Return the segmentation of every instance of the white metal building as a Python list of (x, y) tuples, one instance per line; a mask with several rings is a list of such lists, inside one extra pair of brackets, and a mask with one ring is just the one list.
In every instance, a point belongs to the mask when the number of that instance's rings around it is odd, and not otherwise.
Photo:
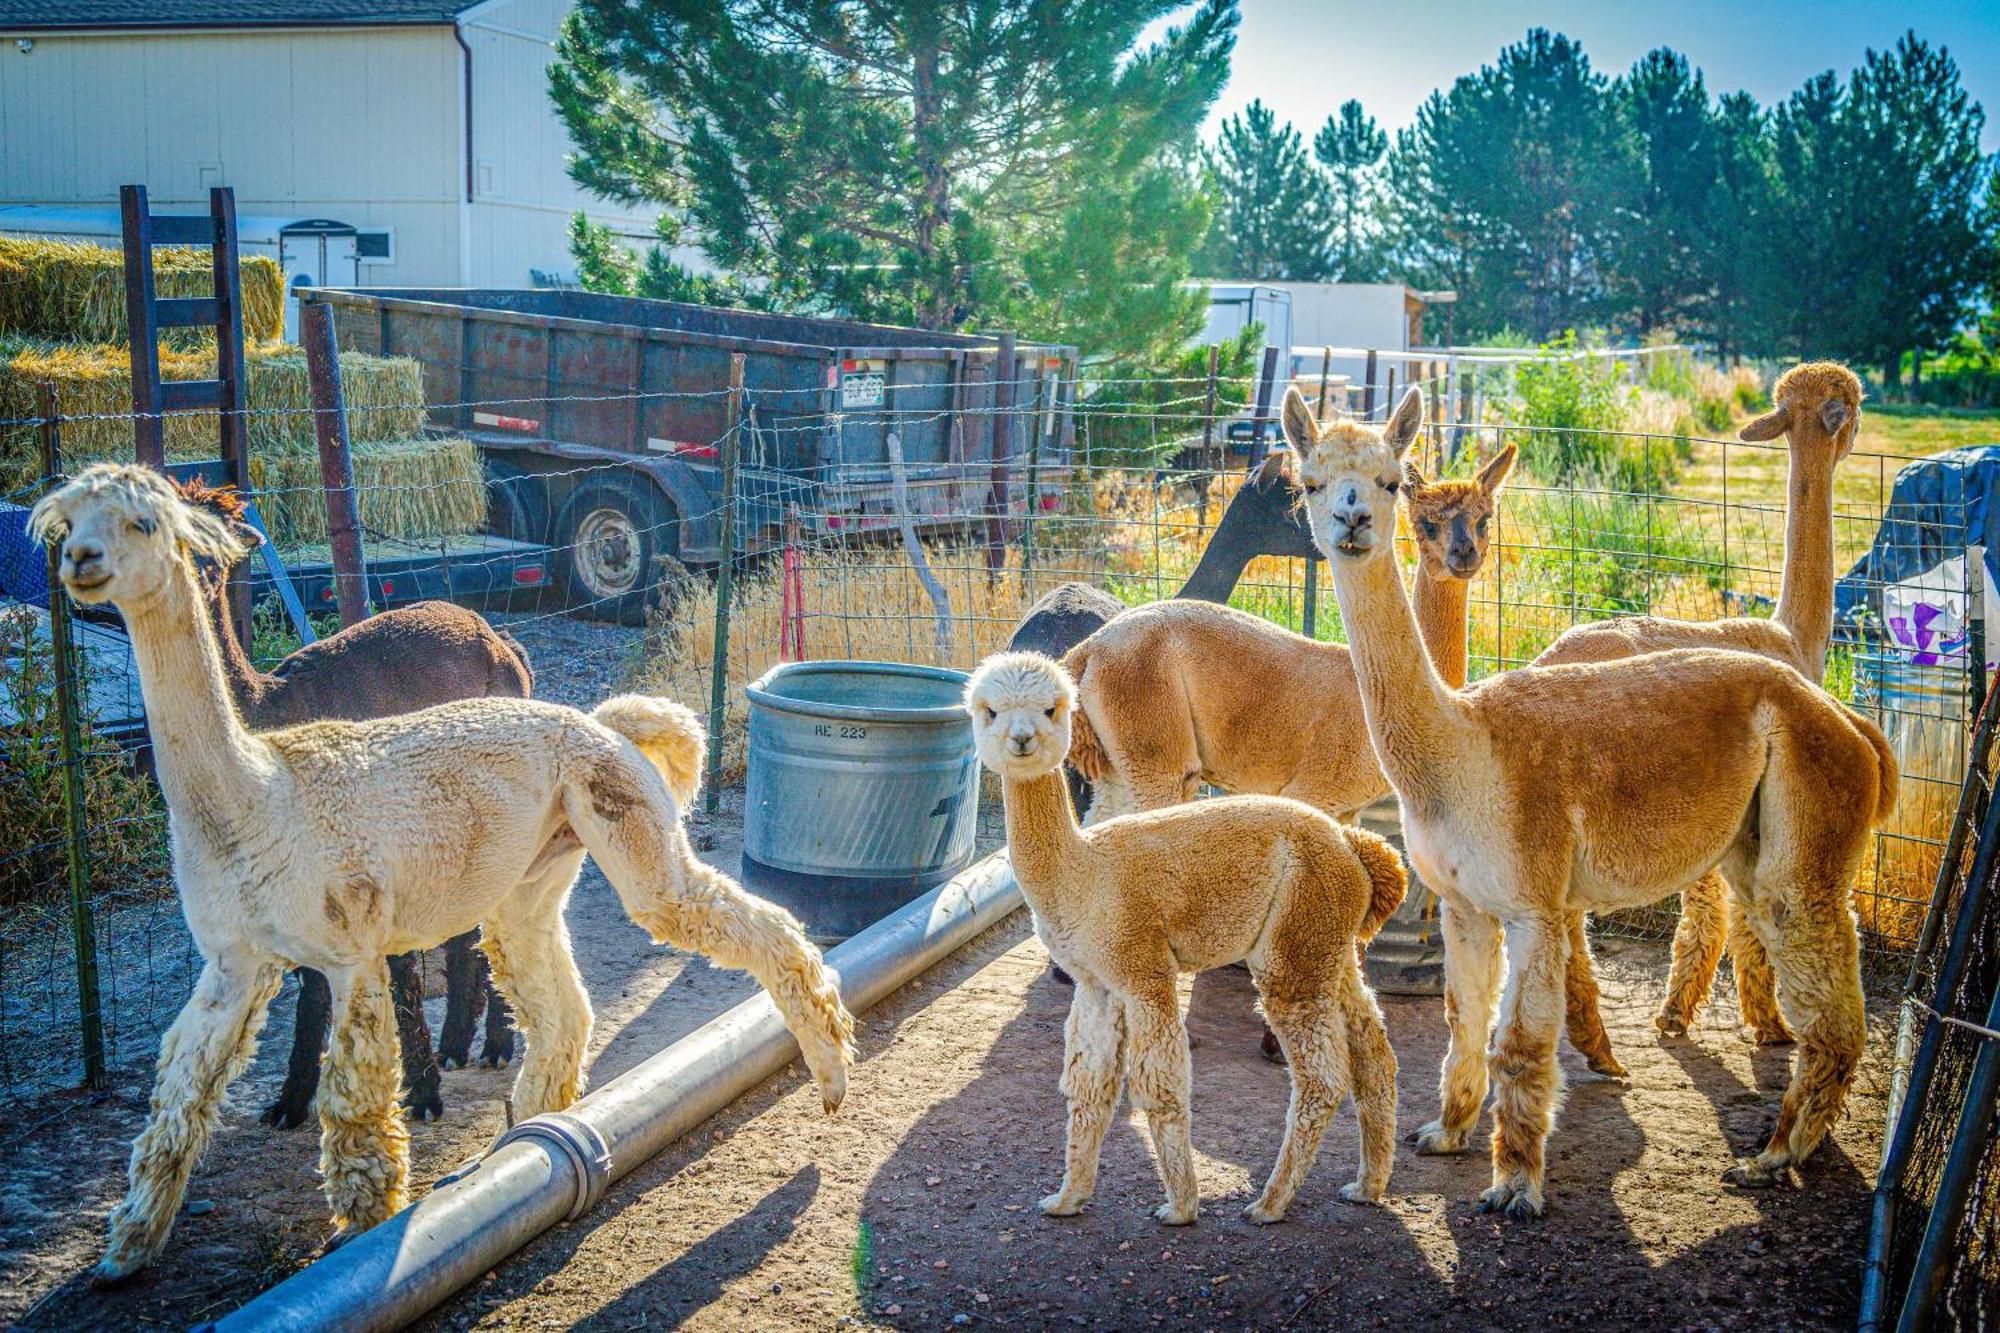
[(144, 183), (157, 211), (205, 211), (209, 186), (234, 186), (239, 214), (329, 220), (354, 226), (362, 285), (523, 287), (572, 273), (565, 228), (578, 208), (634, 239), (651, 235), (651, 219), (586, 196), (565, 174), (570, 142), (548, 96), (545, 72), (568, 0), (0, 0), (0, 204), (115, 207), (120, 184)]

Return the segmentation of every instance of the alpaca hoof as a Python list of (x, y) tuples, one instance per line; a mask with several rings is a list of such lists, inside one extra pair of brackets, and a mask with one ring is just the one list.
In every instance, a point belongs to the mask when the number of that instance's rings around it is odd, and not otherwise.
[(1266, 1028), (1263, 1034), (1260, 1047), (1260, 1053), (1265, 1060), (1281, 1066), (1285, 1065), (1287, 1061), (1281, 1044), (1276, 1036), (1270, 1029)]
[(444, 1071), (454, 1071), (468, 1067), (470, 1062), (468, 1053), (448, 1052), (440, 1048), (437, 1059), (439, 1068)]
[(311, 1101), (311, 1096), (299, 1097), (287, 1090), (261, 1112), (259, 1118), (261, 1123), (274, 1128), (288, 1130), (298, 1128), (307, 1122)]
[(109, 1288), (128, 1281), (146, 1266), (147, 1259), (130, 1257), (117, 1258), (107, 1255), (90, 1269), (86, 1277), (86, 1284), (93, 1289)]
[(1529, 1187), (1516, 1185), (1511, 1182), (1492, 1186), (1479, 1196), (1478, 1208), (1481, 1213), (1500, 1213), (1513, 1220), (1529, 1220), (1540, 1217), (1543, 1211), (1543, 1205), (1538, 1195)]
[(1340, 1187), (1339, 1192), (1341, 1198), (1347, 1202), (1359, 1205), (1374, 1205), (1380, 1203), (1383, 1191), (1381, 1187), (1370, 1188), (1364, 1181), (1356, 1180)]
[(846, 1089), (846, 1075), (844, 1070), (837, 1070), (825, 1078), (817, 1080), (821, 1094), (825, 1114), (830, 1115), (836, 1114), (844, 1100)]
[(1724, 1184), (1743, 1189), (1771, 1189), (1780, 1184), (1786, 1175), (1784, 1168), (1774, 1170), (1755, 1158), (1740, 1161), (1724, 1172), (1721, 1179)]
[(402, 1100), (403, 1106), (419, 1123), (442, 1119), (443, 1105), (441, 1094), (435, 1086), (422, 1089), (411, 1089)]
[(1170, 1226), (1183, 1226), (1192, 1224), (1198, 1215), (1198, 1205), (1181, 1206), (1169, 1201), (1157, 1207), (1152, 1214), (1157, 1221)]
[(488, 1036), (482, 1047), (479, 1063), (483, 1068), (496, 1069), (505, 1068), (513, 1060), (515, 1044), (515, 1033), (510, 1030), (503, 1034)]
[(1038, 1209), (1045, 1215), (1055, 1217), (1065, 1217), (1080, 1214), (1084, 1208), (1085, 1200), (1080, 1198), (1072, 1199), (1060, 1192), (1042, 1198), (1038, 1203)]
[(1241, 1215), (1248, 1221), (1259, 1226), (1275, 1224), (1284, 1221), (1285, 1209), (1272, 1207), (1260, 1198), (1244, 1208)]
[(1604, 1077), (1621, 1080), (1629, 1079), (1629, 1072), (1614, 1055), (1606, 1052), (1593, 1056), (1587, 1057), (1587, 1066), (1592, 1072)]
[(1406, 1142), (1414, 1146), (1418, 1155), (1455, 1155), (1465, 1152), (1467, 1134), (1448, 1130), (1440, 1122), (1434, 1121), (1407, 1136)]
[(1664, 1011), (1655, 1017), (1654, 1022), (1656, 1027), (1662, 1035), (1671, 1038), (1683, 1038), (1687, 1035), (1688, 1023), (1685, 1018), (1677, 1014)]
[(1073, 986), (1074, 982), (1072, 977), (1061, 967), (1052, 963), (1049, 970), (1050, 977), (1058, 984), (1064, 986)]
[(1759, 1046), (1781, 1046), (1794, 1044), (1796, 1039), (1794, 1035), (1781, 1020), (1771, 1024), (1751, 1024), (1745, 1031), (1745, 1035), (1751, 1044)]

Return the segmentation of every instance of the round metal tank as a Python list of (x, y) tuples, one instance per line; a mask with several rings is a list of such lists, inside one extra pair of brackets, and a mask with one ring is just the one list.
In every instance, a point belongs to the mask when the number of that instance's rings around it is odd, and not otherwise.
[(797, 913), (815, 940), (850, 936), (967, 867), (974, 853), (980, 771), (969, 720), (960, 701), (968, 676), (953, 670), (895, 663), (819, 661), (780, 665), (749, 686), (749, 739), (742, 871), (749, 888)]

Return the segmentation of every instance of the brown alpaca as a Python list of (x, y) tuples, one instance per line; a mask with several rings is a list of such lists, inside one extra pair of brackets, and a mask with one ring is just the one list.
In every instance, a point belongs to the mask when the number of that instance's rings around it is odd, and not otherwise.
[[(1535, 659), (1534, 666), (1609, 661), (1667, 649), (1709, 647), (1748, 650), (1787, 664), (1812, 681), (1821, 681), (1832, 624), (1834, 583), (1833, 492), (1835, 467), (1850, 453), (1858, 430), (1862, 392), (1859, 379), (1843, 365), (1818, 361), (1791, 367), (1773, 387), (1774, 410), (1742, 426), (1741, 439), (1757, 442), (1788, 434), (1789, 475), (1785, 556), (1778, 602), (1771, 619), (1740, 617), (1708, 622), (1687, 622), (1651, 616), (1628, 617), (1574, 626)], [(1759, 1044), (1778, 1044), (1793, 1039), (1775, 1000), (1775, 979), (1763, 949), (1718, 871), (1684, 888), (1667, 994), (1655, 1024), (1669, 1036), (1684, 1036), (1708, 998), (1726, 944), (1733, 961), (1743, 1019)], [(1569, 964), (1569, 1034), (1579, 1049), (1609, 1051), (1598, 1006), (1581, 913), (1571, 921), (1572, 949)]]
[[(270, 674), (258, 670), (236, 635), (224, 596), (230, 570), (209, 564), (203, 574), (210, 624), (221, 650), (224, 678), (246, 727), (263, 732), (319, 720), (365, 720), (421, 710), (436, 704), (477, 697), (530, 698), (533, 678), (524, 648), (474, 613), (449, 603), (425, 602), (386, 611), (293, 652)], [(513, 1032), (505, 1003), (491, 984), (475, 930), (447, 941), (448, 1010), (440, 1050), (444, 1067), (467, 1065), (472, 1032), (483, 1004), (488, 1014), (482, 1063), (501, 1068), (512, 1056)], [(302, 967), (291, 1057), (282, 1090), (259, 1118), (278, 1128), (296, 1128), (305, 1122), (319, 1083), (321, 1059), (331, 1019), (331, 992), (323, 973)], [(404, 1104), (421, 1119), (442, 1115), (439, 1066), (423, 1011), (416, 955), (399, 955), (390, 965), (406, 1090)], [(194, 478), (176, 485), (183, 497), (217, 515), (248, 550), (261, 543), (261, 535), (244, 521), (243, 499), (230, 487), (214, 487)]]
[(1124, 1079), (1134, 1104), (1146, 1113), (1168, 1198), (1154, 1215), (1170, 1225), (1194, 1222), (1199, 1208), (1190, 1134), (1190, 1056), (1178, 1004), (1178, 975), (1246, 961), (1293, 1074), (1284, 1139), (1272, 1175), (1244, 1216), (1259, 1224), (1281, 1221), (1317, 1153), (1326, 1126), (1351, 1087), (1361, 1127), (1360, 1177), (1340, 1191), (1350, 1202), (1377, 1202), (1386, 1186), (1394, 1150), (1396, 1063), (1379, 1010), (1361, 975), (1355, 941), (1379, 928), (1401, 901), (1407, 884), (1400, 857), (1384, 840), (1292, 801), (1262, 796), (1233, 797), (1150, 812), (1078, 828), (1061, 770), (1074, 708), (1074, 689), (1058, 663), (1034, 653), (1006, 653), (987, 659), (969, 684), (966, 697), (982, 762), (1002, 779), (1010, 860), (1046, 948), (1075, 979), (1061, 1087), (1069, 1103), (1065, 1174), (1060, 1189), (1039, 1204), (1051, 1216), (1079, 1213), (1094, 1191), (1099, 1151)]
[(1455, 691), (1432, 668), (1391, 551), (1402, 459), (1424, 422), (1421, 395), (1407, 394), (1383, 429), (1342, 422), (1321, 430), (1296, 391), (1286, 397), (1282, 423), (1299, 459), (1314, 536), (1329, 559), (1360, 685), (1367, 730), (1400, 802), (1407, 849), (1419, 874), (1441, 897), (1450, 1044), (1441, 1077), (1441, 1115), (1415, 1136), (1420, 1152), (1461, 1152), (1494, 1081), (1493, 1177), (1481, 1208), (1534, 1216), (1544, 1209), (1544, 1150), (1562, 1084), (1555, 1048), (1563, 1021), (1570, 915), (1653, 903), (1721, 866), (1776, 969), (1782, 1006), (1801, 1039), (1793, 1077), (1764, 1150), (1725, 1174), (1733, 1184), (1768, 1184), (1815, 1149), (1843, 1104), (1867, 1035), (1849, 886), (1872, 828), (1894, 808), (1895, 760), (1879, 730), (1842, 708), (1793, 669), (1756, 654), (1683, 649), (1604, 663), (1514, 670)]

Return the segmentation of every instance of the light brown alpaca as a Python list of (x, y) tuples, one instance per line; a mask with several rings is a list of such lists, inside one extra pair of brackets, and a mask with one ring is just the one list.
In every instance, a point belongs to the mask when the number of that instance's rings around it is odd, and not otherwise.
[[(1739, 617), (1707, 622), (1688, 622), (1650, 616), (1620, 618), (1571, 627), (1535, 660), (1534, 666), (1609, 661), (1667, 649), (1713, 647), (1755, 652), (1789, 665), (1814, 682), (1822, 681), (1833, 616), (1834, 563), (1833, 494), (1835, 467), (1850, 453), (1858, 428), (1863, 387), (1850, 369), (1832, 362), (1796, 365), (1781, 376), (1773, 390), (1774, 410), (1742, 426), (1741, 439), (1757, 442), (1788, 434), (1789, 474), (1785, 555), (1778, 602), (1771, 619)], [(1792, 1040), (1774, 996), (1775, 978), (1755, 932), (1750, 930), (1719, 871), (1684, 888), (1667, 993), (1655, 1025), (1670, 1036), (1684, 1035), (1709, 997), (1726, 939), (1736, 974), (1742, 1016), (1758, 1043), (1773, 1044)], [(1581, 916), (1571, 922), (1570, 1025), (1572, 1039), (1581, 1049), (1593, 1043), (1607, 1049)]]
[(259, 734), (247, 730), (231, 704), (194, 569), (198, 557), (228, 564), (242, 551), (218, 518), (188, 505), (156, 471), (100, 463), (46, 497), (30, 513), (30, 532), (61, 547), (61, 583), (78, 602), (116, 604), (131, 636), (168, 812), (176, 888), (205, 965), (193, 995), (162, 1041), (149, 1119), (132, 1150), (129, 1191), (112, 1214), (107, 1251), (92, 1275), (101, 1282), (128, 1276), (160, 1253), (231, 1078), (245, 1067), (284, 967), (312, 966), (328, 976), (336, 1020), (319, 1099), (325, 1191), (341, 1231), (368, 1229), (403, 1206), (409, 1146), (397, 1103), (400, 1070), (384, 959), (480, 927), (494, 978), (513, 1003), (528, 1044), (511, 1103), (520, 1118), (560, 1109), (579, 1096), (591, 1017), (561, 914), (586, 850), (595, 857), (634, 921), (655, 935), (754, 973), (800, 1042), (829, 1111), (842, 1099), (853, 1026), (828, 971), (792, 916), (750, 895), (694, 856), (680, 818), (699, 781), (702, 729), (687, 709), (669, 700), (620, 695), (590, 713), (531, 700), (482, 697), (381, 720), (320, 722)]
[[(1086, 822), (1192, 800), (1202, 782), (1238, 792), (1290, 796), (1345, 821), (1390, 791), (1362, 724), (1360, 693), (1348, 647), (1311, 640), (1234, 609), (1205, 603), (1162, 602), (1128, 611), (1070, 651), (1063, 663), (1076, 682), (1080, 704), (1070, 761), (1097, 790)], [(1426, 645), (1457, 685), (1467, 672), (1466, 608), (1469, 585), (1486, 555), (1488, 525), (1517, 452), (1511, 445), (1484, 466), (1475, 480), (1417, 484), (1411, 515), (1420, 553), (1415, 598)]]
[(1190, 1056), (1178, 1005), (1178, 975), (1246, 961), (1289, 1061), (1293, 1086), (1283, 1143), (1268, 1183), (1244, 1215), (1259, 1224), (1281, 1221), (1315, 1157), (1325, 1128), (1351, 1087), (1362, 1135), (1359, 1178), (1340, 1191), (1351, 1202), (1377, 1201), (1386, 1187), (1394, 1146), (1396, 1063), (1381, 1017), (1357, 964), (1355, 939), (1380, 927), (1404, 896), (1407, 880), (1399, 856), (1385, 841), (1296, 802), (1260, 796), (1229, 797), (1078, 827), (1061, 770), (1074, 709), (1074, 688), (1057, 663), (1034, 653), (1006, 653), (987, 659), (969, 684), (966, 695), (981, 759), (1003, 782), (1010, 860), (1046, 948), (1075, 981), (1061, 1085), (1069, 1106), (1065, 1175), (1059, 1191), (1039, 1203), (1048, 1215), (1074, 1215), (1094, 1192), (1099, 1150), (1125, 1080), (1134, 1105), (1146, 1112), (1168, 1198), (1154, 1214), (1169, 1225), (1194, 1222), (1199, 1206), (1190, 1137)]
[(1409, 393), (1382, 430), (1343, 422), (1321, 429), (1294, 392), (1284, 401), (1283, 426), (1298, 457), (1315, 538), (1329, 558), (1360, 684), (1367, 730), (1400, 801), (1407, 849), (1419, 874), (1441, 897), (1450, 1044), (1441, 1077), (1441, 1115), (1415, 1136), (1420, 1152), (1461, 1152), (1484, 1103), (1490, 1070), (1495, 1090), (1491, 1181), (1480, 1206), (1526, 1217), (1544, 1210), (1544, 1148), (1561, 1090), (1555, 1046), (1563, 1020), (1570, 914), (1652, 903), (1722, 866), (1776, 969), (1782, 1006), (1801, 1038), (1793, 1077), (1763, 1151), (1725, 1174), (1735, 1184), (1767, 1184), (1816, 1148), (1843, 1102), (1866, 1038), (1850, 883), (1871, 829), (1891, 812), (1896, 792), (1896, 764), (1882, 735), (1787, 666), (1742, 651), (1679, 650), (1606, 663), (1515, 670), (1454, 691), (1432, 669), (1390, 549), (1403, 456), (1423, 425), (1422, 397)]

